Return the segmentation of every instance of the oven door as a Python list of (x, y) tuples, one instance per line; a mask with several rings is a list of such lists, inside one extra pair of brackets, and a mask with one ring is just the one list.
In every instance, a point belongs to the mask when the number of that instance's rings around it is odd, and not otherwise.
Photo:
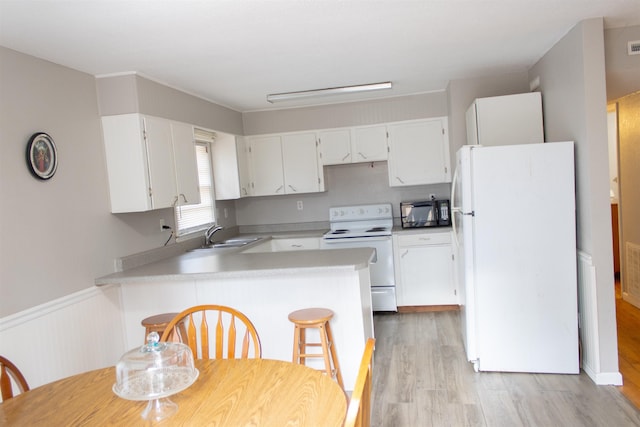
[(377, 236), (375, 237), (363, 237), (332, 239), (323, 239), (322, 244), (322, 249), (337, 249), (367, 247), (376, 249), (376, 261), (370, 264), (369, 268), (370, 272), (373, 311), (397, 311), (397, 307), (395, 291), (395, 284), (392, 240), (391, 236)]

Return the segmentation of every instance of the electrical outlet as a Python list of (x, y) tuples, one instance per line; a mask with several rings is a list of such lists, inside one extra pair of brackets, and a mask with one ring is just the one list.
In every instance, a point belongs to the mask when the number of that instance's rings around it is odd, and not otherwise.
[(162, 217), (160, 220), (160, 231), (162, 232), (164, 231), (165, 221)]
[(303, 201), (297, 201), (297, 210), (303, 210)]

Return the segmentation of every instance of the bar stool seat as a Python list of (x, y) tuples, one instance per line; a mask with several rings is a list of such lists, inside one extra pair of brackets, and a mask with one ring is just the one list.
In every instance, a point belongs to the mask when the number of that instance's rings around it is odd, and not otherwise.
[(157, 332), (161, 336), (162, 336), (168, 324), (172, 321), (175, 316), (180, 313), (164, 313), (151, 316), (146, 318), (141, 321), (141, 325), (145, 328), (145, 343), (147, 335), (152, 332)]
[[(334, 314), (332, 310), (324, 308), (307, 308), (292, 312), (288, 315), (288, 319), (295, 325), (294, 332), (293, 359), (293, 363), (305, 365), (307, 358), (323, 358), (325, 367), (324, 371), (332, 378), (336, 380), (340, 386), (344, 389), (343, 381), (340, 369), (330, 325), (330, 321)], [(318, 329), (320, 337), (320, 342), (307, 342), (306, 337), (306, 328)], [(307, 347), (321, 347), (322, 353), (307, 353)]]

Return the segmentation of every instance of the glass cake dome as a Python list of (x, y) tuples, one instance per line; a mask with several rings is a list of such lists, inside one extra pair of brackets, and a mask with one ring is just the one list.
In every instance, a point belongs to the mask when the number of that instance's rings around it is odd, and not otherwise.
[(147, 344), (129, 351), (122, 356), (116, 366), (116, 382), (113, 387), (114, 393), (122, 398), (130, 400), (146, 400), (150, 402), (142, 413), (143, 419), (158, 420), (166, 418), (177, 411), (177, 405), (170, 401), (167, 397), (184, 390), (193, 384), (199, 375), (199, 371), (195, 368), (193, 355), (191, 349), (182, 343), (166, 342), (159, 342), (159, 333), (153, 332), (147, 336)]

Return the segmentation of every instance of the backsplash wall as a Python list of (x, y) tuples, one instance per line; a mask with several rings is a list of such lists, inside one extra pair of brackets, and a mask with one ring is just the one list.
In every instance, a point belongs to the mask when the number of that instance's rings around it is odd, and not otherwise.
[[(437, 198), (450, 198), (450, 184), (446, 183), (441, 184), (403, 187), (389, 187), (387, 162), (374, 162), (328, 166), (324, 167), (326, 191), (322, 193), (261, 197), (251, 197), (235, 201), (236, 213), (236, 221), (239, 226), (250, 225), (280, 224), (314, 222), (325, 222), (329, 220), (329, 208), (335, 206), (380, 203), (392, 203), (394, 217), (400, 217), (399, 207), (400, 201), (427, 199), (430, 194), (435, 194)], [(297, 201), (303, 201), (303, 210), (297, 210)]]

